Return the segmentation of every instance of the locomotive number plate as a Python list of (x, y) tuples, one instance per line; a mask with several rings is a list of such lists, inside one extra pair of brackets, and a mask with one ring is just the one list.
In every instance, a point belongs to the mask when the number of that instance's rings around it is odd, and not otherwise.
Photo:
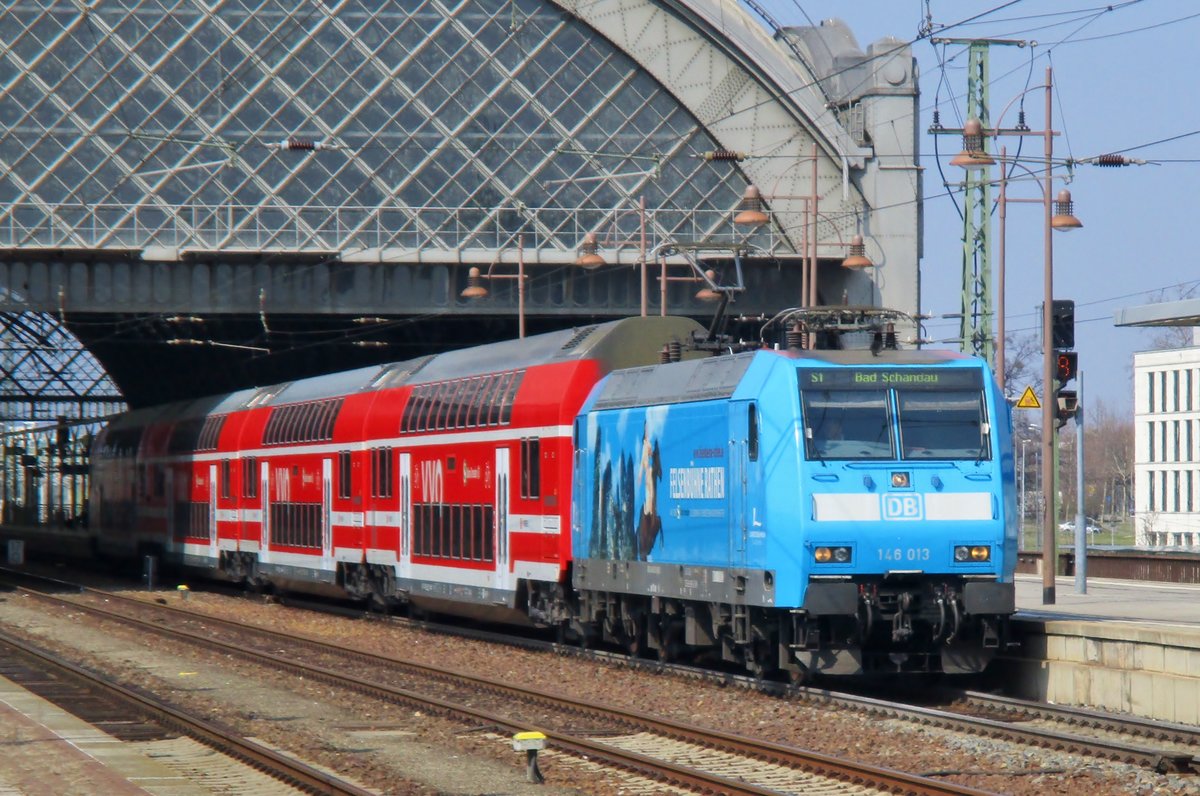
[(877, 548), (878, 560), (892, 562), (922, 562), (930, 560), (930, 549), (922, 547), (912, 547), (904, 548), (897, 547), (893, 548)]

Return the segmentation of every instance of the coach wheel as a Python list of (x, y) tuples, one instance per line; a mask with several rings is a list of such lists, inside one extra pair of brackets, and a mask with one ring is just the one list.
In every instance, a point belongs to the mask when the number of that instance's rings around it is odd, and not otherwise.
[(797, 664), (797, 668), (789, 669), (787, 673), (789, 683), (794, 686), (802, 686), (812, 682), (812, 672), (805, 666)]

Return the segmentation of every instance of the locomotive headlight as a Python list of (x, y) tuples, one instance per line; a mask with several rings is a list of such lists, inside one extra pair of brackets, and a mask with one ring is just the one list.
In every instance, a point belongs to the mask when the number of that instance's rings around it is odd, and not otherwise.
[(990, 546), (984, 545), (971, 546), (963, 545), (954, 547), (954, 558), (956, 562), (972, 562), (977, 563), (990, 561)]
[(837, 563), (842, 564), (849, 563), (852, 558), (851, 548), (844, 546), (837, 547), (819, 547), (814, 550), (814, 558), (817, 563)]
[(891, 472), (891, 485), (895, 488), (907, 488), (910, 484), (909, 472)]

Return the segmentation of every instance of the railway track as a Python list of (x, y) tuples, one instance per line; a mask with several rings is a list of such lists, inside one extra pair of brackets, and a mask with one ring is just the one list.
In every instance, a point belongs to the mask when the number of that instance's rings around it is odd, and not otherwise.
[[(170, 706), (141, 691), (132, 689), (0, 630), (0, 674), (122, 741), (154, 745), (154, 759), (166, 766), (211, 782), (220, 781), (221, 786), (235, 792), (270, 794), (312, 793), (345, 796), (369, 796), (372, 792), (241, 737), (217, 725)], [(225, 762), (204, 754), (201, 768), (187, 762), (197, 757), (196, 743), (224, 755)], [(190, 739), (191, 743), (180, 743), (180, 738)], [(268, 777), (274, 784), (264, 783)]]
[[(1054, 705), (960, 689), (939, 689), (935, 695), (941, 708), (876, 698), (867, 695), (764, 681), (744, 675), (713, 671), (683, 664), (665, 664), (598, 649), (586, 649), (529, 638), (518, 638), (488, 630), (435, 623), (424, 619), (388, 619), (434, 632), (447, 633), (479, 640), (615, 662), (625, 666), (732, 685), (787, 698), (861, 711), (876, 716), (896, 719), (1048, 749), (1076, 753), (1145, 767), (1158, 772), (1200, 773), (1200, 728), (1072, 707)], [(329, 611), (329, 606), (302, 599), (287, 598), (288, 604)], [(333, 608), (335, 612), (363, 617), (363, 612)]]
[[(910, 704), (863, 695), (766, 682), (748, 677), (638, 659), (598, 650), (585, 650), (539, 640), (514, 638), (490, 631), (441, 625), (425, 620), (389, 619), (429, 630), (536, 649), (552, 650), (690, 678), (714, 681), (815, 704), (829, 705), (858, 711), (883, 718), (894, 719), (1043, 748), (1093, 756), (1117, 762), (1139, 765), (1160, 772), (1200, 772), (1200, 728), (1165, 723), (1077, 708), (1050, 705), (970, 691), (945, 690), (937, 694), (938, 707)], [(337, 609), (338, 613), (363, 616), (362, 610)], [(386, 659), (397, 666), (402, 662)]]
[(458, 672), (448, 671), (335, 646), (316, 639), (294, 636), (104, 592), (105, 608), (77, 598), (30, 591), (35, 595), (144, 632), (154, 633), (244, 659), (390, 703), (399, 704), (505, 732), (539, 731), (545, 734), (552, 749), (614, 766), (682, 792), (757, 794), (843, 792), (850, 786), (856, 793), (923, 794), (969, 794), (981, 791), (819, 754), (582, 701), (563, 695), (521, 688)]

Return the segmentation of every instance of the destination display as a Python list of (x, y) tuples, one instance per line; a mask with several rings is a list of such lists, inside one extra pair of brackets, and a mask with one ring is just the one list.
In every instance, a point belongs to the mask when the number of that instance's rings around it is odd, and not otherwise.
[(941, 368), (889, 368), (864, 366), (860, 368), (844, 367), (833, 369), (800, 369), (799, 376), (801, 387), (807, 389), (877, 389), (893, 387), (939, 389), (980, 389), (982, 385), (980, 371), (975, 369)]

